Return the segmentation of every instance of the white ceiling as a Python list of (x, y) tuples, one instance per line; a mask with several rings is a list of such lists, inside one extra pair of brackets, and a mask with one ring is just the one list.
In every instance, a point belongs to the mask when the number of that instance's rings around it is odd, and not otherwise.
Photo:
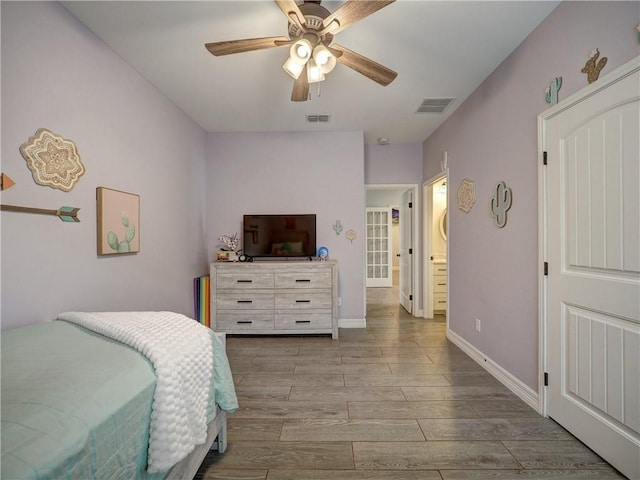
[[(270, 0), (236, 0), (228, 1), (63, 1), (66, 8), (134, 68), (208, 132), (364, 131), (365, 143), (376, 143), (378, 138), (386, 137), (394, 144), (423, 142), (462, 102), (527, 36), (557, 5), (560, 1), (455, 1), (399, 0), (337, 34), (334, 41), (398, 72), (397, 78), (385, 88), (340, 63), (320, 86), (320, 97), (315, 86), (311, 86), (312, 101), (290, 102), (293, 81), (281, 68), (288, 54), (287, 47), (215, 57), (204, 48), (207, 42), (282, 35), (287, 37), (287, 21), (278, 7)], [(455, 97), (456, 101), (442, 114), (415, 113), (423, 100), (431, 97)], [(324, 124), (308, 124), (304, 116), (310, 114), (329, 114), (331, 122)], [(333, 12), (343, 2), (325, 1), (321, 4)]]

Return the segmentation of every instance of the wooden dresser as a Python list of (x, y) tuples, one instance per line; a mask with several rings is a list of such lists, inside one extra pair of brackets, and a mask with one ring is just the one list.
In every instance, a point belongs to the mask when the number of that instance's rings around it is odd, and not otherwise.
[(243, 263), (235, 262), (215, 262), (210, 264), (211, 292), (211, 325), (214, 330), (231, 334), (331, 334), (333, 338), (338, 338), (337, 307), (337, 284), (338, 280), (337, 261), (259, 261)]

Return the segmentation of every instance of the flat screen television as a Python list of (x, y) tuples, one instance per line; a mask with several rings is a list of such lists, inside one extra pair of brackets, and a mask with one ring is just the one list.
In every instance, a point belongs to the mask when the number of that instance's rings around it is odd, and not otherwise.
[(316, 257), (316, 214), (256, 214), (256, 215), (243, 215), (243, 253), (251, 258), (256, 257)]

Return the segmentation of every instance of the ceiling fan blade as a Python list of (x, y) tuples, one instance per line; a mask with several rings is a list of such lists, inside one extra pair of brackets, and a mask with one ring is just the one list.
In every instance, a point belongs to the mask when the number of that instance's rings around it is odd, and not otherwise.
[(342, 64), (373, 80), (383, 86), (385, 86), (392, 82), (397, 77), (397, 72), (390, 69), (344, 47), (336, 44), (332, 44), (329, 50), (335, 50), (340, 53), (337, 57), (337, 62)]
[(307, 101), (309, 97), (309, 86), (307, 73), (307, 69), (305, 67), (301, 73), (298, 79), (295, 80), (293, 88), (291, 97), (291, 101), (300, 102)]
[(328, 33), (335, 34), (346, 28), (356, 22), (376, 12), (386, 6), (394, 2), (396, 0), (370, 0), (366, 1), (358, 0), (348, 0), (334, 12), (324, 19), (322, 33)]
[(280, 36), (275, 36), (273, 37), (254, 38), (238, 40), (215, 42), (205, 44), (205, 46), (209, 52), (216, 56), (220, 56), (238, 53), (260, 50), (283, 46), (285, 45), (289, 45), (293, 42), (288, 37)]
[(287, 18), (291, 22), (296, 24), (300, 29), (305, 23), (305, 18), (298, 6), (294, 0), (274, 0), (277, 5)]

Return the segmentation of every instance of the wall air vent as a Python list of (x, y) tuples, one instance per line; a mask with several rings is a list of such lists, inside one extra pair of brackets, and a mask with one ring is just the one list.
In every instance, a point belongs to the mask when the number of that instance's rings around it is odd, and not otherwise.
[(426, 98), (419, 107), (415, 113), (442, 113), (456, 98)]
[(309, 123), (326, 123), (330, 121), (330, 116), (328, 115), (306, 115), (306, 121)]

